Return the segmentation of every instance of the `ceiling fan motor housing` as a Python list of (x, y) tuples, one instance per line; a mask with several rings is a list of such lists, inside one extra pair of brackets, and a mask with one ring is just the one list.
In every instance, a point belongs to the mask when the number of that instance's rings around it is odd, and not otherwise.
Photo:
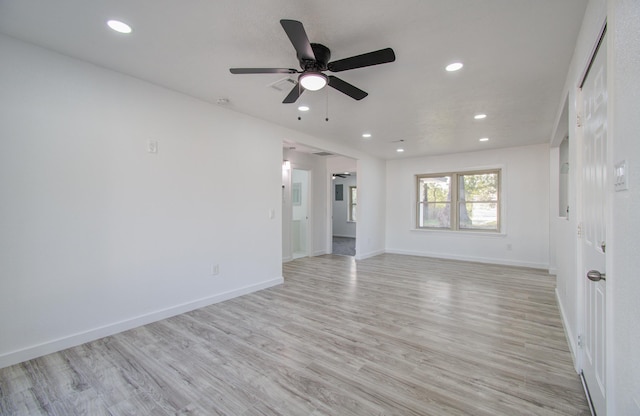
[(315, 56), (315, 60), (307, 60), (302, 58), (301, 59), (299, 55), (297, 56), (300, 62), (300, 65), (303, 71), (323, 71), (327, 70), (327, 66), (331, 56), (330, 49), (325, 46), (321, 44), (315, 43), (310, 43)]

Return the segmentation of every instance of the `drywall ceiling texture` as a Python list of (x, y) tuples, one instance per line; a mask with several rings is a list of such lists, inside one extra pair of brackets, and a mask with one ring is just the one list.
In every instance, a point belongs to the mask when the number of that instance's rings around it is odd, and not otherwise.
[[(228, 99), (227, 108), (251, 115), (385, 159), (462, 152), (549, 142), (562, 89), (587, 0), (481, 0), (403, 0), (400, 4), (386, 0), (320, 1), (191, 0), (187, 3), (168, 0), (109, 1), (61, 0), (46, 3), (38, 0), (3, 0), (0, 4), (0, 32), (215, 103), (221, 98)], [(334, 74), (370, 93), (360, 102), (330, 88), (313, 93), (305, 92), (298, 102), (312, 107), (299, 121), (297, 106), (280, 104), (287, 92), (268, 87), (285, 75), (231, 75), (229, 67), (272, 67), (299, 68), (294, 49), (279, 23), (279, 19), (295, 19), (303, 22), (310, 40), (330, 47), (333, 61), (388, 47), (395, 49), (396, 62)], [(134, 32), (127, 36), (112, 32), (104, 23), (113, 17), (131, 23)], [(443, 71), (447, 63), (461, 61), (465, 67), (455, 74)], [(483, 122), (472, 119), (477, 112), (489, 115)], [(405, 153), (395, 153), (400, 139)], [(489, 143), (478, 142), (480, 137), (490, 137)], [(366, 131), (373, 135), (369, 140), (361, 137)]]

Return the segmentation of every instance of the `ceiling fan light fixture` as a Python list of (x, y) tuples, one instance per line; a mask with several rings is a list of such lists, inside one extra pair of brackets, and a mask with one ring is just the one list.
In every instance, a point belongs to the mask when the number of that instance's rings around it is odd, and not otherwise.
[(328, 81), (327, 76), (319, 72), (306, 72), (301, 74), (299, 78), (299, 82), (305, 90), (316, 91), (321, 89), (327, 85)]

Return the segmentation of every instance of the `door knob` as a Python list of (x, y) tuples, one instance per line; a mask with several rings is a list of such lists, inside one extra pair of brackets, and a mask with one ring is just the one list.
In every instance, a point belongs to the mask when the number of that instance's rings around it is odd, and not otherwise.
[(601, 280), (606, 280), (605, 277), (606, 275), (596, 270), (591, 270), (587, 272), (587, 278), (592, 281), (597, 282)]

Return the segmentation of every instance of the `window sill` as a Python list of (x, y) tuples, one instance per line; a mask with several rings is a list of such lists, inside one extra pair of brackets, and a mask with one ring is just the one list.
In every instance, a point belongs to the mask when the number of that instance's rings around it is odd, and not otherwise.
[(501, 232), (475, 231), (470, 231), (448, 230), (431, 229), (423, 228), (413, 228), (409, 231), (416, 232), (432, 233), (454, 235), (459, 236), (463, 235), (466, 236), (489, 237), (506, 237), (508, 234)]

